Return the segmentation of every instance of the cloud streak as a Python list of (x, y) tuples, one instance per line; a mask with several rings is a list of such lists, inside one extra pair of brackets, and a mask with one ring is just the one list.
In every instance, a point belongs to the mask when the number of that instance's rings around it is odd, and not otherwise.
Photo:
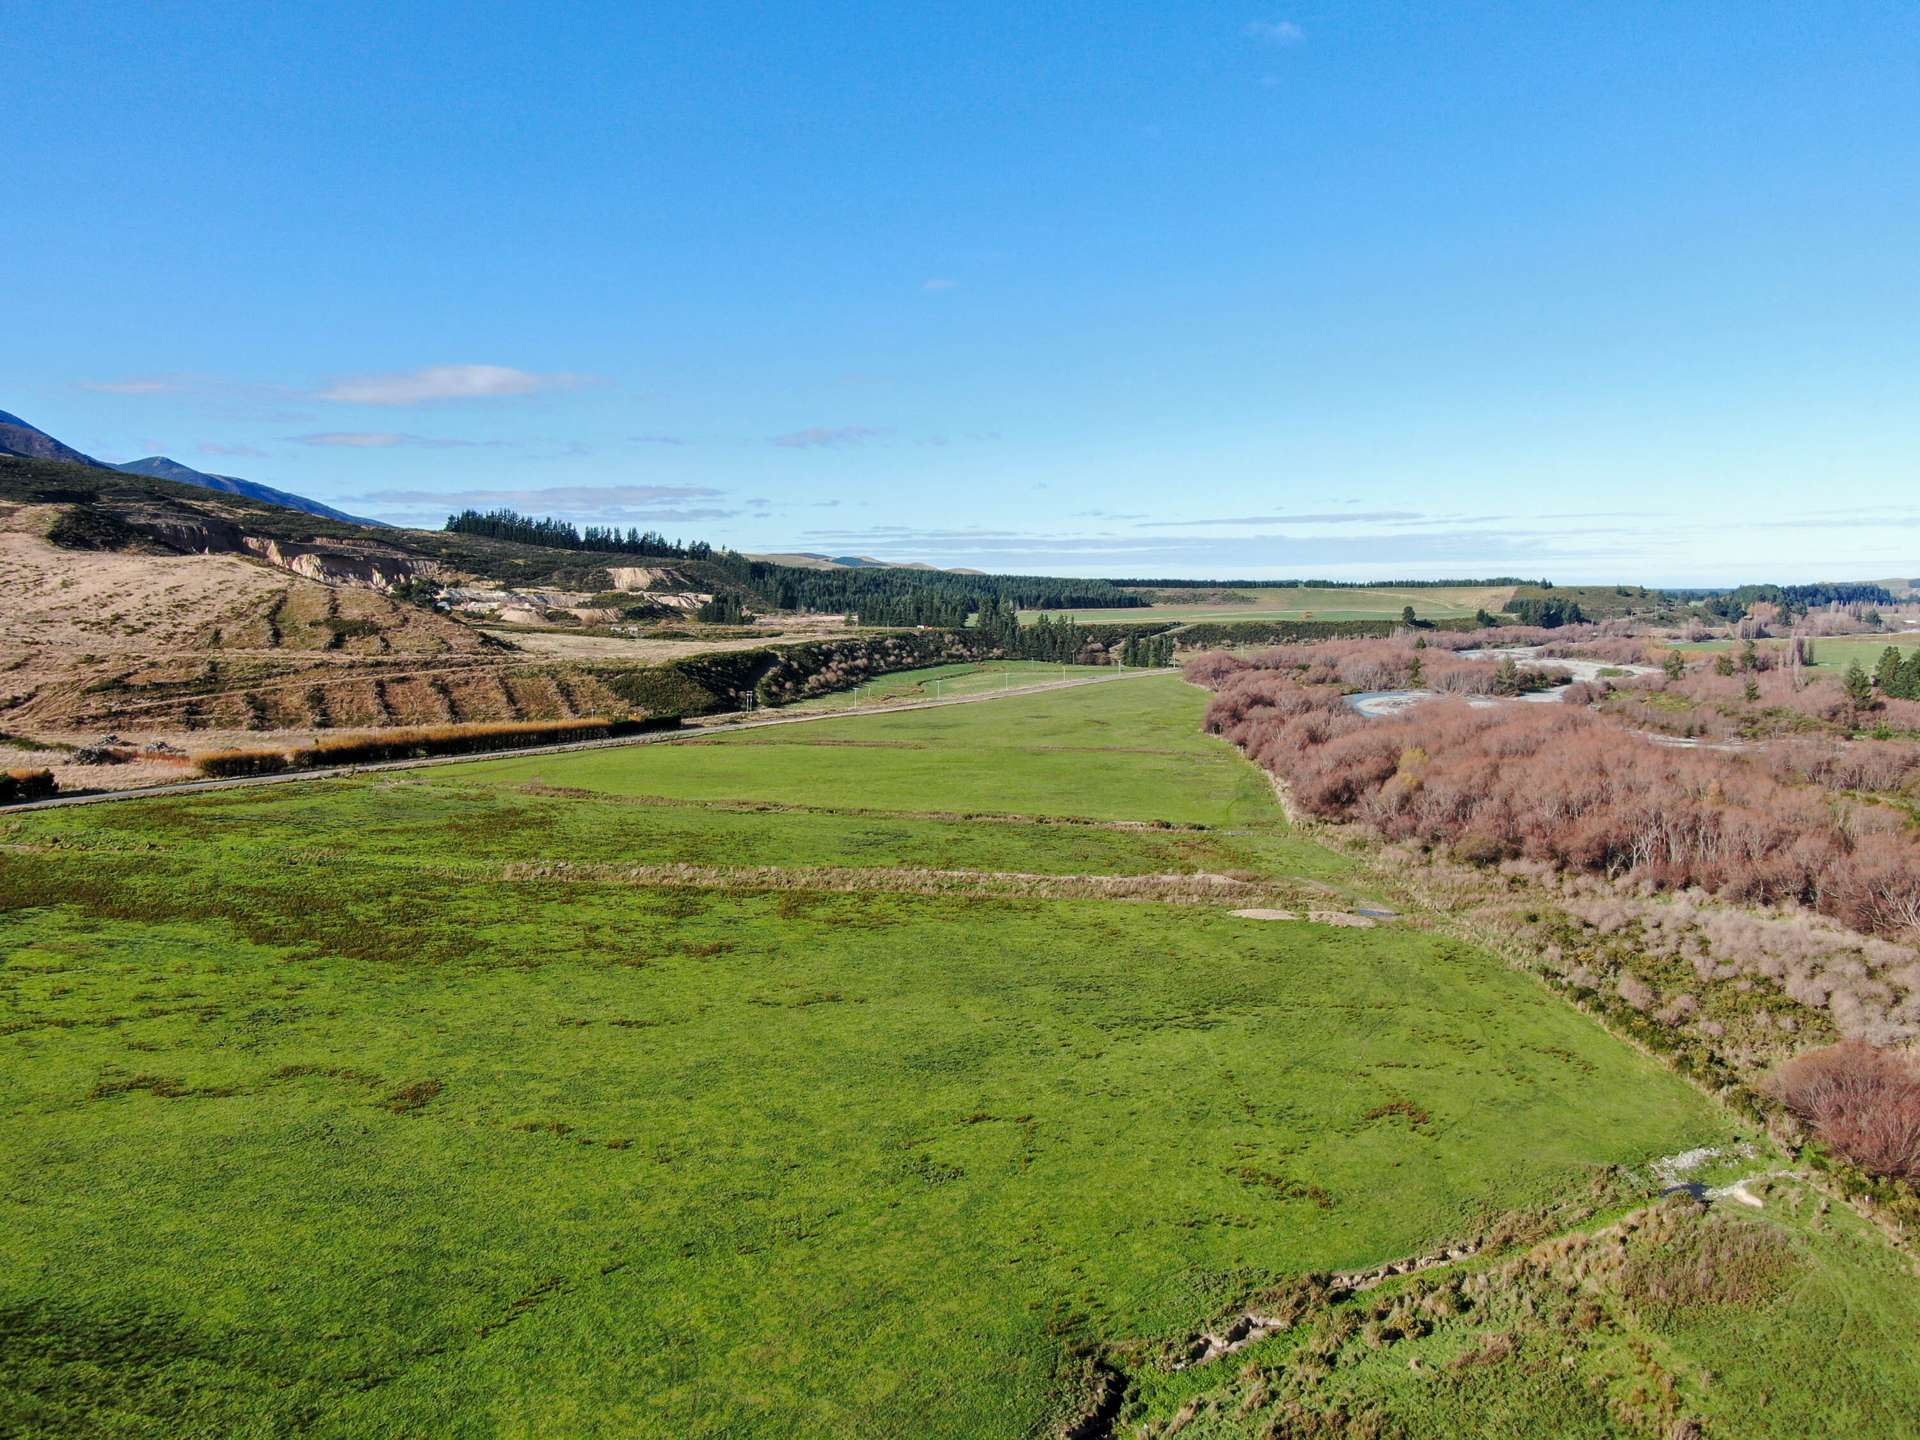
[(884, 432), (875, 428), (857, 425), (834, 427), (815, 426), (772, 437), (768, 443), (781, 448), (816, 448), (857, 445), (880, 436)]
[(483, 442), (447, 437), (433, 437), (397, 432), (321, 432), (287, 437), (290, 441), (309, 446), (324, 447), (376, 449), (409, 447), (426, 448), (464, 448), (495, 444), (499, 442)]
[(1299, 45), (1305, 41), (1305, 33), (1298, 24), (1287, 20), (1272, 21), (1254, 21), (1244, 27), (1243, 34), (1247, 37), (1268, 45), (1287, 47)]
[(1313, 514), (1274, 514), (1158, 522), (1163, 528), (1185, 528), (1216, 525), (1229, 526), (1270, 525), (1307, 525), (1425, 521), (1427, 517), (1418, 512), (1393, 511)]
[(425, 506), (506, 506), (521, 508), (603, 509), (679, 503), (691, 500), (719, 499), (725, 492), (708, 486), (654, 485), (615, 485), (611, 486), (562, 486), (527, 488), (479, 488), (443, 491), (411, 489), (383, 489), (351, 497), (357, 503)]
[(317, 399), (336, 403), (375, 406), (409, 406), (441, 402), (522, 397), (550, 391), (574, 389), (593, 382), (591, 377), (568, 373), (538, 373), (507, 366), (484, 364), (440, 364), (400, 373), (372, 374), (343, 378), (329, 383), (314, 393)]

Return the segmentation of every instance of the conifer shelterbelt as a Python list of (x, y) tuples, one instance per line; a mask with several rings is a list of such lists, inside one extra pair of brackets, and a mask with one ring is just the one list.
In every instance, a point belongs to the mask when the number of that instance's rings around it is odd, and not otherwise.
[(1920, 645), (1903, 652), (1898, 646), (1890, 645), (1882, 650), (1874, 670), (1873, 683), (1877, 690), (1888, 697), (1907, 700), (1920, 700)]
[(1699, 592), (1699, 604), (1705, 612), (1722, 619), (1737, 619), (1749, 612), (1756, 603), (1776, 606), (1784, 615), (1805, 614), (1811, 610), (1830, 605), (1892, 605), (1897, 598), (1885, 585), (1877, 583), (1823, 583), (1786, 585), (1770, 584), (1743, 585), (1725, 591)]
[(485, 513), (470, 508), (449, 516), (443, 528), (448, 532), (556, 548), (663, 558), (704, 559), (713, 554), (713, 547), (703, 540), (687, 543), (668, 540), (664, 535), (631, 527), (623, 532), (617, 527), (588, 526), (577, 529), (571, 522), (550, 517), (533, 518), (505, 508)]
[(746, 611), (739, 596), (731, 594), (724, 594), (715, 596), (701, 605), (695, 615), (702, 622), (726, 625), (750, 624), (754, 617)]
[(1586, 617), (1576, 601), (1558, 598), (1537, 598), (1519, 597), (1507, 603), (1505, 612), (1514, 615), (1520, 624), (1552, 629), (1567, 625), (1583, 623)]

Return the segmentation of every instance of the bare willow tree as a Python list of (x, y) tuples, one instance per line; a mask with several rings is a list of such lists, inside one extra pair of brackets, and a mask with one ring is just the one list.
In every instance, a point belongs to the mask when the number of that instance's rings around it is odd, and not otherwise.
[(1769, 1088), (1792, 1111), (1811, 1126), (1821, 1141), (1871, 1172), (1889, 1178), (1912, 1179), (1920, 1176), (1920, 1076), (1905, 1057), (1862, 1041), (1852, 1040), (1798, 1055), (1776, 1071)]

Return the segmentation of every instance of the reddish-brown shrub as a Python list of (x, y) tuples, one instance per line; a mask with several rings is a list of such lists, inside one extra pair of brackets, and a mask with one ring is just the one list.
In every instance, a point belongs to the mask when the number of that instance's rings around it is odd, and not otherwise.
[(1851, 1040), (1794, 1057), (1775, 1072), (1769, 1087), (1784, 1104), (1812, 1126), (1822, 1142), (1874, 1174), (1891, 1178), (1920, 1178), (1920, 1075), (1906, 1058), (1863, 1042)]
[[(1757, 653), (1758, 669), (1721, 675), (1713, 665), (1694, 665), (1676, 679), (1663, 675), (1622, 678), (1609, 708), (1640, 728), (1685, 736), (1725, 739), (1760, 734), (1868, 729), (1897, 733), (1920, 732), (1920, 702), (1877, 696), (1871, 709), (1858, 712), (1847, 698), (1841, 678), (1831, 672), (1788, 669), (1776, 664), (1777, 656), (1764, 650)], [(1747, 699), (1749, 684), (1757, 691), (1755, 699)]]
[(1832, 738), (1793, 738), (1770, 743), (1764, 755), (1769, 771), (1779, 779), (1816, 784), (1834, 791), (1856, 791), (1891, 794), (1920, 791), (1920, 743), (1870, 740), (1844, 741)]
[[(1300, 807), (1322, 817), (1365, 822), (1387, 839), (1448, 846), (1470, 837), (1476, 855), (1498, 854), (1612, 876), (1630, 875), (1661, 891), (1692, 887), (1739, 902), (1804, 904), (1869, 935), (1920, 931), (1920, 837), (1889, 814), (1875, 820), (1864, 807), (1838, 808), (1817, 788), (1776, 779), (1763, 758), (1661, 746), (1591, 712), (1568, 706), (1517, 704), (1480, 708), (1449, 700), (1432, 700), (1392, 718), (1367, 719), (1354, 712), (1326, 672), (1346, 667), (1312, 658), (1304, 665), (1247, 664), (1221, 678), (1205, 724), (1288, 782)], [(1417, 774), (1403, 771), (1402, 758), (1416, 748), (1425, 753)]]
[(1664, 653), (1661, 646), (1642, 637), (1612, 636), (1577, 640), (1555, 638), (1542, 644), (1541, 651), (1544, 656), (1588, 659), (1619, 666), (1658, 664)]

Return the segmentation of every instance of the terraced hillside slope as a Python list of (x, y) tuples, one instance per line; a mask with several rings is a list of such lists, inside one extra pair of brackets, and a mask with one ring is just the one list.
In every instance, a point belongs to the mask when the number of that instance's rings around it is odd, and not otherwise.
[(15, 1217), (0, 1233), (0, 1429), (91, 1433), (1086, 1436), (1154, 1420), (1243, 1372), (1245, 1358), (1187, 1371), (1222, 1319), (1296, 1277), (1448, 1251), (1480, 1256), (1653, 1196), (1658, 1156), (1747, 1140), (1695, 1092), (1501, 963), (1408, 917), (1377, 918), (1349, 862), (1290, 831), (1263, 775), (1199, 727), (1205, 695), (1173, 677), (1152, 676), (996, 703), (790, 725), (710, 739), (0, 818), (0, 1174)]
[[(971, 574), (874, 565), (817, 572), (761, 562), (707, 545), (631, 535), (632, 554), (556, 521), (476, 516), (437, 532), (366, 526), (153, 476), (0, 454), (0, 576), (13, 602), (0, 617), (0, 770), (51, 764), (62, 787), (148, 783), (189, 752), (293, 746), (327, 729), (605, 718), (657, 719), (788, 701), (913, 666), (1014, 655), (1100, 663), (1125, 637), (1083, 629), (1024, 647), (965, 623), (972, 607), (1120, 595), (1107, 581)], [(62, 757), (78, 752), (126, 757), (129, 734), (140, 747), (137, 765), (97, 766)]]
[[(63, 757), (112, 733), (182, 753), (285, 739), (331, 729), (644, 714), (643, 685), (610, 689), (605, 680), (693, 653), (847, 635), (840, 616), (798, 617), (745, 631), (695, 624), (683, 612), (735, 582), (717, 565), (546, 549), (474, 536), (365, 527), (193, 486), (91, 466), (0, 455), (0, 743), (0, 762), (10, 766), (54, 764), (62, 785), (125, 785), (169, 778), (178, 771), (168, 756), (109, 767), (71, 763)], [(657, 615), (668, 638), (655, 639), (646, 625), (604, 628), (630, 615)], [(693, 695), (704, 709), (724, 701)]]

